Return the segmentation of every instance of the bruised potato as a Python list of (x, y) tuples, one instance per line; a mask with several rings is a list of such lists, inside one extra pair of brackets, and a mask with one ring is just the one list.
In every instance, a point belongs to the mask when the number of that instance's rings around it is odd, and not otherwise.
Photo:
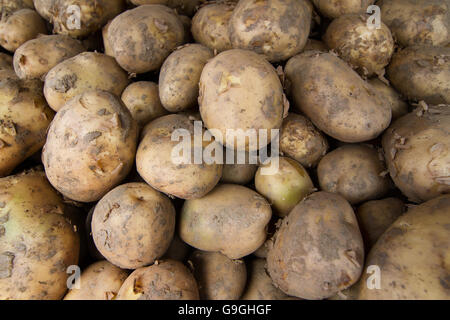
[(384, 100), (391, 107), (392, 115), (392, 120), (395, 120), (404, 115), (408, 113), (409, 109), (408, 105), (397, 91), (389, 85), (377, 78), (373, 78), (368, 81), (373, 88)]
[(366, 12), (367, 8), (375, 2), (375, 0), (312, 0), (313, 3), (322, 15), (329, 18), (334, 19), (346, 14), (362, 14)]
[(138, 133), (137, 126), (130, 113), (122, 103), (113, 95), (105, 91), (87, 91), (82, 94), (73, 98), (57, 113), (49, 129), (47, 140), (42, 153), (42, 158), (47, 176), (52, 185), (65, 196), (75, 201), (86, 202), (96, 201), (124, 179), (131, 169), (134, 161)]
[(202, 198), (185, 201), (179, 219), (179, 234), (181, 239), (188, 244), (200, 250), (207, 251), (219, 252), (231, 259), (238, 259), (250, 254), (258, 249), (266, 239), (266, 229), (272, 214), (270, 206), (264, 198), (253, 190), (239, 185), (224, 184), (219, 186)]

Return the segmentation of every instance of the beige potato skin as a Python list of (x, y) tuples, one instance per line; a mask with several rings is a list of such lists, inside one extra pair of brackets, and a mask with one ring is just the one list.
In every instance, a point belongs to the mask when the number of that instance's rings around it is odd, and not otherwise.
[(74, 227), (69, 221), (65, 205), (61, 198), (50, 185), (41, 171), (31, 171), (0, 179), (0, 201), (1, 205), (0, 214), (0, 300), (57, 300), (63, 297), (67, 289), (67, 268), (72, 265), (77, 265), (80, 247), (79, 236)]
[(199, 86), (199, 82), (202, 71), (205, 65), (214, 55), (212, 50), (199, 44), (189, 44), (170, 54), (164, 62), (161, 68), (159, 76), (159, 94), (161, 102), (165, 109), (173, 113), (179, 112), (193, 107), (198, 104)]
[(34, 9), (34, 7), (33, 0), (3, 0), (0, 4), (0, 11), (9, 13), (12, 12), (27, 8), (30, 9)]
[(231, 259), (239, 259), (257, 250), (266, 240), (266, 229), (272, 214), (270, 206), (264, 198), (253, 190), (239, 185), (224, 184), (219, 186), (202, 198), (186, 201), (182, 209), (178, 224), (180, 238), (188, 244), (200, 250), (206, 251), (219, 252)]
[(5, 70), (13, 70), (13, 57), (9, 55), (4, 53), (0, 53), (0, 71)]
[(376, 3), (381, 9), (381, 20), (389, 27), (399, 43), (403, 46), (423, 45), (438, 46), (444, 46), (450, 42), (450, 3), (446, 0), (381, 0)]
[(294, 0), (265, 0), (261, 1), (249, 0), (240, 0), (234, 10), (229, 23), (229, 34), (231, 43), (233, 48), (237, 48), (255, 51), (257, 53), (262, 54), (271, 62), (277, 62), (286, 60), (298, 53), (303, 49), (309, 36), (312, 17), (311, 8), (302, 1)]
[(176, 13), (171, 9), (162, 5), (143, 5), (133, 9), (129, 10), (117, 16), (111, 23), (108, 29), (107, 36), (114, 56), (121, 67), (131, 73), (143, 73), (156, 70), (161, 66), (164, 60), (171, 52), (174, 49), (182, 44), (185, 37), (183, 24)]
[(222, 174), (221, 181), (225, 183), (238, 184), (244, 185), (248, 183), (253, 180), (256, 172), (258, 168), (257, 165), (251, 164), (224, 164)]
[(417, 110), (402, 117), (392, 124), (384, 134), (382, 140), (382, 144), (388, 169), (391, 177), (395, 184), (410, 201), (418, 203), (430, 200), (442, 194), (450, 193), (450, 183), (449, 179), (450, 173), (450, 143), (449, 139), (450, 115), (448, 105), (430, 107), (421, 117), (422, 111)]
[(180, 262), (172, 260), (163, 260), (151, 266), (137, 269), (127, 278), (120, 289), (116, 300), (199, 300), (199, 294), (196, 281), (189, 269)]
[[(203, 70), (200, 80), (200, 88), (199, 103), (201, 116), (207, 129), (214, 129), (221, 133), (222, 138), (215, 131), (211, 132), (217, 140), (229, 149), (252, 151), (264, 147), (263, 140), (259, 138), (259, 130), (264, 130), (267, 134), (267, 144), (272, 140), (271, 129), (277, 129), (281, 127), (286, 101), (280, 81), (274, 67), (262, 56), (250, 51), (238, 49), (233, 49), (221, 53), (207, 63)], [(227, 139), (227, 129), (241, 130), (245, 131), (254, 129), (258, 135), (259, 147), (250, 144), (247, 138), (245, 142), (240, 139)], [(242, 133), (237, 137), (243, 137)]]
[(389, 126), (391, 119), (391, 113), (390, 108), (369, 84), (365, 81), (341, 59), (329, 53), (324, 53), (317, 51), (307, 51), (290, 59), (287, 64), (285, 70), (290, 89), (296, 107), (302, 112), (320, 129), (332, 137), (341, 141), (351, 143), (367, 141), (375, 138)]
[(200, 296), (201, 300), (238, 300), (241, 296), (245, 288), (247, 277), (246, 266), (243, 260), (232, 260), (222, 254), (215, 252), (206, 252), (197, 250), (192, 253), (189, 260), (192, 264), (193, 268), (193, 272), (198, 284)]
[[(114, 300), (121, 286), (128, 276), (128, 271), (123, 270), (107, 261), (103, 260), (94, 263), (85, 269), (82, 273), (80, 278), (74, 284), (75, 288), (71, 289), (64, 298), (64, 300)], [(78, 284), (81, 289), (75, 289)]]
[(112, 21), (111, 19), (102, 29), (102, 34), (103, 44), (104, 54), (108, 55), (109, 56), (114, 57), (114, 53), (111, 45), (108, 38), (108, 30)]
[(197, 7), (201, 5), (203, 1), (201, 0), (130, 0), (130, 2), (136, 5), (155, 4), (160, 4), (168, 6), (168, 7), (176, 9), (177, 13), (184, 14), (191, 17), (197, 9)]
[(187, 258), (191, 250), (190, 251), (191, 248), (185, 243), (181, 240), (177, 234), (174, 234), (174, 236), (170, 245), (163, 257), (163, 259), (167, 259), (176, 260), (182, 262)]
[[(144, 180), (154, 188), (162, 192), (184, 199), (200, 198), (212, 190), (219, 181), (222, 174), (222, 165), (217, 163), (207, 164), (203, 161), (202, 164), (195, 164), (192, 156), (191, 162), (187, 164), (176, 164), (171, 156), (174, 149), (178, 144), (183, 143), (182, 140), (178, 141), (172, 141), (172, 135), (175, 130), (181, 129), (190, 131), (192, 147), (194, 140), (194, 124), (186, 115), (167, 115), (154, 120), (143, 129), (142, 138), (137, 151), (136, 160), (137, 171)], [(212, 143), (216, 144), (216, 142), (204, 142), (203, 148)]]
[(391, 226), (379, 239), (367, 257), (366, 266), (376, 265), (381, 269), (380, 290), (368, 290), (366, 284), (371, 273), (364, 272), (360, 282), (358, 299), (363, 300), (446, 300), (450, 299), (449, 279), (449, 249), (450, 195), (444, 195), (410, 209), (402, 216), (395, 221)]
[(409, 109), (408, 105), (403, 99), (399, 93), (393, 88), (377, 78), (373, 78), (368, 80), (368, 81), (379, 95), (383, 97), (383, 99), (386, 103), (390, 105), (392, 113), (392, 120), (395, 120), (408, 113)]
[(172, 240), (175, 228), (175, 208), (168, 198), (144, 183), (129, 183), (118, 186), (106, 194), (97, 204), (94, 211), (92, 221), (92, 234), (96, 247), (109, 262), (123, 269), (135, 269), (153, 264), (155, 260), (163, 256), (169, 247)]
[(61, 35), (46, 35), (26, 42), (15, 51), (14, 58), (14, 69), (19, 78), (24, 79), (41, 79), (55, 66), (65, 60), (73, 57), (85, 51), (85, 49), (82, 43), (70, 37)]
[(53, 110), (58, 111), (72, 98), (88, 90), (102, 90), (110, 92), (119, 97), (130, 81), (126, 72), (119, 67), (112, 57), (100, 53), (90, 52), (84, 52), (60, 63), (50, 70), (45, 77), (44, 94), (50, 106)]
[(395, 53), (387, 70), (387, 76), (393, 86), (404, 96), (409, 100), (418, 101), (423, 100), (430, 104), (450, 104), (450, 48), (441, 47), (419, 46), (413, 46)]
[(329, 18), (334, 19), (346, 14), (350, 14), (354, 13), (357, 14), (361, 14), (365, 13), (368, 7), (376, 1), (374, 0), (311, 0), (315, 6), (320, 12), (323, 15)]
[(13, 52), (19, 47), (27, 41), (35, 38), (40, 34), (47, 34), (47, 29), (44, 21), (35, 10), (28, 9), (21, 9), (5, 15), (0, 20), (0, 45), (8, 51)]
[(334, 150), (323, 157), (318, 166), (317, 173), (320, 186), (323, 191), (325, 191), (339, 194), (352, 204), (375, 199), (382, 197), (389, 189), (389, 180), (383, 174), (386, 170), (385, 164), (380, 159), (377, 150), (366, 145), (358, 144), (353, 145), (345, 145)]
[(75, 201), (86, 202), (96, 201), (124, 179), (132, 167), (136, 150), (137, 137), (138, 133), (137, 126), (131, 115), (124, 105), (112, 94), (105, 91), (88, 91), (70, 100), (56, 115), (50, 127), (45, 145), (42, 154), (42, 158), (48, 179), (55, 188), (67, 197)]
[(35, 9), (45, 20), (50, 21), (54, 11), (54, 10), (55, 3), (59, 0), (33, 0)]
[(326, 44), (322, 41), (317, 40), (313, 39), (308, 39), (304, 48), (303, 47), (303, 51), (313, 50), (326, 52), (330, 50), (329, 49)]
[(283, 221), (275, 235), (273, 247), (269, 249), (267, 260), (269, 273), (275, 285), (287, 294), (306, 299), (322, 299), (327, 298), (350, 286), (358, 280), (362, 271), (364, 259), (364, 247), (357, 221), (352, 208), (344, 198), (335, 194), (324, 192), (318, 192), (311, 195), (297, 205)]

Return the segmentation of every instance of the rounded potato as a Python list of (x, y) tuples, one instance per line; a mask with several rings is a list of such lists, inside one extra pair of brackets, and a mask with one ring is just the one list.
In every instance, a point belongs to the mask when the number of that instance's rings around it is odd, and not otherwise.
[(439, 106), (429, 107), (427, 111), (417, 110), (400, 118), (393, 123), (383, 135), (382, 144), (388, 169), (391, 177), (395, 184), (410, 201), (418, 203), (432, 199), (446, 193), (450, 193), (450, 142), (449, 138), (450, 114), (448, 104)]
[(190, 252), (190, 247), (179, 238), (177, 234), (174, 234), (174, 236), (170, 245), (163, 257), (163, 259), (168, 259), (180, 261), (184, 261), (188, 256)]
[(238, 259), (250, 254), (258, 249), (266, 239), (266, 230), (272, 214), (270, 206), (264, 198), (253, 190), (239, 185), (224, 184), (219, 186), (202, 198), (185, 201), (179, 219), (179, 234), (181, 239), (188, 244), (200, 250), (207, 251), (219, 252), (231, 259)]
[(26, 9), (26, 8), (30, 9), (34, 9), (34, 7), (33, 0), (2, 0), (0, 4), (0, 11), (3, 13), (9, 13), (20, 10), (21, 9)]
[(48, 179), (55, 188), (68, 198), (82, 202), (89, 202), (98, 200), (105, 194), (124, 179), (131, 169), (134, 161), (138, 133), (137, 126), (130, 113), (122, 103), (113, 95), (105, 91), (87, 91), (82, 94), (73, 98), (58, 112), (50, 126), (46, 142), (42, 154), (42, 159)]
[(110, 92), (119, 97), (129, 82), (127, 73), (119, 67), (115, 60), (111, 57), (100, 53), (92, 52), (84, 52), (62, 62), (58, 64), (49, 71), (45, 77), (44, 94), (51, 108), (58, 111), (72, 98), (88, 90), (102, 90)]
[[(121, 286), (128, 276), (128, 272), (117, 267), (107, 261), (103, 260), (94, 263), (88, 267), (82, 272), (81, 277), (76, 280), (72, 289), (71, 288), (64, 298), (64, 300), (114, 300)], [(81, 288), (76, 289), (77, 285)]]
[(328, 142), (324, 135), (316, 128), (314, 126), (309, 119), (301, 115), (290, 113), (283, 121), (280, 136), (280, 151), (285, 155), (295, 160), (305, 167), (313, 167), (317, 165), (320, 160), (326, 153), (329, 147)]
[[(204, 68), (200, 80), (200, 88), (199, 103), (201, 116), (207, 128), (212, 129), (212, 133), (218, 142), (231, 149), (253, 151), (264, 147), (260, 134), (261, 129), (267, 136), (267, 145), (272, 139), (272, 129), (277, 129), (281, 127), (286, 101), (280, 80), (273, 66), (262, 56), (250, 51), (238, 49), (233, 49), (221, 53), (208, 62)], [(248, 139), (244, 132), (249, 130), (255, 130), (258, 137), (259, 146)], [(227, 134), (230, 129), (234, 130), (235, 136)], [(243, 131), (238, 132), (239, 128)]]
[(322, 41), (317, 40), (313, 39), (308, 39), (304, 48), (303, 47), (303, 51), (313, 50), (327, 52), (329, 51), (329, 49), (326, 44)]
[(105, 54), (109, 56), (114, 57), (114, 53), (111, 45), (108, 38), (108, 30), (112, 21), (111, 19), (102, 29), (102, 35), (104, 54)]
[(368, 80), (368, 81), (379, 95), (383, 97), (383, 99), (386, 103), (390, 105), (392, 113), (392, 120), (395, 120), (404, 115), (408, 113), (409, 109), (408, 104), (404, 101), (399, 93), (393, 88), (377, 78), (373, 78)]
[(332, 54), (315, 51), (307, 51), (290, 59), (285, 68), (287, 79), (291, 86), (290, 90), (297, 108), (302, 112), (320, 129), (332, 137), (341, 141), (350, 143), (367, 141), (375, 138), (389, 126), (391, 119), (391, 112), (390, 108), (369, 84), (364, 80), (342, 60)]
[(66, 215), (66, 208), (62, 199), (49, 184), (42, 171), (32, 171), (0, 179), (0, 300), (57, 300), (63, 297), (67, 289), (67, 267), (78, 264), (78, 259), (80, 247), (79, 237), (70, 221)]
[(370, 17), (358, 14), (342, 15), (331, 22), (324, 36), (324, 40), (328, 47), (335, 50), (343, 60), (356, 67), (359, 73), (368, 76), (375, 74), (383, 74), (385, 67), (389, 64), (391, 57), (394, 52), (394, 40), (388, 27), (382, 22), (379, 28), (369, 28), (367, 21)]
[(5, 70), (13, 70), (13, 57), (7, 54), (3, 53), (0, 52), (0, 71)]
[(397, 219), (379, 239), (368, 255), (365, 266), (377, 265), (380, 269), (381, 274), (380, 281), (380, 290), (369, 290), (366, 284), (371, 273), (364, 272), (360, 282), (358, 300), (450, 300), (449, 268), (448, 264), (450, 251), (449, 244), (450, 233), (449, 229), (450, 221), (450, 195), (444, 195), (408, 210), (404, 215)]
[(303, 49), (307, 41), (310, 31), (312, 16), (311, 8), (302, 0), (264, 0), (260, 1), (250, 0), (240, 0), (236, 6), (229, 22), (229, 34), (231, 43), (233, 47), (242, 49), (251, 50), (263, 55), (271, 62), (277, 62), (286, 60), (298, 53)]
[(55, 3), (59, 0), (33, 0), (35, 9), (45, 20), (50, 21), (53, 14), (52, 12), (54, 11), (54, 7)]
[(355, 145), (345, 145), (334, 150), (323, 157), (318, 166), (317, 173), (320, 186), (323, 191), (325, 191), (339, 194), (352, 204), (354, 204), (369, 200), (380, 198), (389, 190), (389, 180), (384, 174), (386, 170), (384, 162), (380, 160), (380, 156), (377, 150), (366, 145), (357, 144)]
[[(222, 172), (222, 165), (216, 163), (206, 164), (203, 160), (201, 164), (195, 164), (193, 159), (182, 158), (180, 162), (174, 156), (178, 146), (184, 146), (188, 145), (190, 147), (194, 145), (194, 124), (186, 115), (167, 115), (154, 120), (143, 129), (142, 138), (137, 151), (136, 160), (137, 171), (144, 180), (154, 188), (162, 192), (184, 199), (200, 198), (213, 189), (220, 179)], [(172, 136), (175, 131), (179, 132), (183, 131), (189, 133), (188, 137), (181, 136), (182, 142), (173, 141)], [(220, 145), (214, 142), (204, 142), (203, 148), (221, 148)], [(184, 157), (191, 157), (191, 152), (187, 155), (183, 154)], [(183, 161), (188, 159), (187, 163)]]
[(168, 7), (176, 9), (177, 12), (181, 14), (186, 14), (184, 15), (192, 16), (195, 12), (196, 11), (198, 6), (202, 4), (203, 0), (131, 0), (131, 4), (132, 3), (136, 5), (155, 4), (160, 4), (168, 6)]
[(364, 245), (355, 215), (351, 206), (344, 198), (336, 194), (325, 192), (318, 192), (311, 195), (297, 205), (283, 221), (280, 229), (276, 232), (273, 245), (269, 250), (267, 258), (268, 271), (275, 285), (287, 294), (306, 299), (322, 299), (330, 297), (350, 286), (358, 280), (362, 271), (364, 260)]
[(367, 8), (375, 2), (375, 0), (311, 0), (315, 6), (320, 12), (324, 16), (329, 18), (334, 19), (346, 14), (362, 14), (366, 12)]
[(192, 264), (194, 272), (194, 276), (197, 281), (201, 300), (237, 300), (241, 297), (246, 285), (247, 274), (245, 264), (243, 260), (232, 260), (220, 253), (214, 252), (205, 252), (197, 250), (192, 253), (189, 260)]
[(13, 64), (15, 71), (19, 78), (24, 79), (32, 79), (36, 78), (41, 79), (54, 67), (61, 62), (82, 53), (85, 49), (82, 43), (68, 36), (58, 35), (45, 35), (26, 42), (15, 51)]
[(404, 96), (410, 100), (418, 101), (423, 100), (431, 104), (450, 104), (450, 48), (425, 46), (412, 46), (395, 53), (387, 70), (387, 75), (393, 86)]
[(239, 152), (234, 152), (234, 157), (232, 163), (228, 163), (226, 155), (230, 150), (224, 149), (224, 162), (221, 180), (223, 183), (238, 184), (244, 185), (252, 181), (258, 168), (257, 161), (251, 160), (248, 152), (244, 152), (244, 155)]
[(199, 86), (199, 82), (202, 71), (206, 63), (214, 56), (212, 50), (199, 44), (188, 44), (170, 54), (164, 62), (161, 68), (159, 76), (159, 94), (162, 104), (166, 110), (175, 113), (194, 107), (198, 104)]
[(129, 183), (118, 186), (106, 194), (97, 204), (94, 211), (92, 221), (92, 234), (96, 247), (109, 262), (124, 269), (135, 269), (152, 264), (157, 259), (163, 256), (171, 244), (175, 228), (175, 209), (169, 198), (144, 183)]
[(127, 278), (118, 293), (117, 300), (199, 300), (199, 294), (196, 281), (189, 269), (180, 262), (171, 260), (165, 260), (151, 266), (137, 269)]
[(108, 27), (107, 36), (113, 55), (121, 67), (129, 72), (137, 74), (157, 70), (171, 51), (182, 44), (185, 37), (183, 24), (176, 13), (171, 9), (162, 5), (143, 5), (136, 8), (126, 11), (115, 18)]

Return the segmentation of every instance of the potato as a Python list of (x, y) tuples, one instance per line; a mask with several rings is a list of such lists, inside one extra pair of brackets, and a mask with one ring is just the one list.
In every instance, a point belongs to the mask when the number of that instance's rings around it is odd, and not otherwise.
[(366, 12), (367, 8), (375, 2), (375, 0), (312, 0), (313, 3), (323, 16), (334, 19), (346, 14), (362, 14)]
[(402, 98), (399, 93), (396, 92), (396, 90), (379, 79), (377, 78), (373, 78), (368, 81), (379, 95), (383, 97), (383, 99), (386, 103), (390, 105), (392, 113), (392, 120), (395, 120), (404, 115), (408, 113), (408, 105)]
[(192, 21), (190, 20), (192, 19), (187, 16), (183, 15), (179, 15), (179, 18), (183, 25), (184, 29), (184, 34), (185, 34), (184, 38), (183, 43), (191, 43), (193, 42), (193, 38), (191, 32)]
[(53, 13), (55, 9), (55, 3), (59, 0), (33, 0), (35, 9), (45, 20), (50, 21), (53, 15)]
[[(194, 163), (195, 159), (189, 159), (188, 163), (178, 163), (174, 157), (174, 151), (177, 146), (187, 144), (190, 146), (194, 144), (194, 124), (187, 116), (181, 115), (169, 115), (158, 118), (144, 128), (142, 138), (137, 151), (136, 160), (137, 171), (144, 180), (154, 188), (162, 192), (184, 199), (200, 198), (213, 189), (220, 179), (222, 172), (222, 165), (217, 163), (207, 164), (203, 161), (198, 164)], [(190, 137), (184, 138), (182, 135), (180, 142), (171, 139), (173, 135), (183, 130), (189, 133)], [(203, 147), (221, 147), (214, 141), (212, 142), (204, 142)], [(190, 156), (190, 153), (184, 156)]]
[(85, 51), (85, 49), (82, 43), (70, 37), (61, 35), (50, 35), (46, 36), (41, 36), (35, 39), (27, 41), (15, 51), (14, 58), (14, 69), (19, 78), (26, 79), (42, 78), (55, 66), (65, 60), (73, 57)]
[[(231, 149), (253, 151), (265, 147), (274, 137), (270, 129), (277, 129), (281, 127), (284, 110), (287, 106), (280, 80), (273, 66), (260, 55), (250, 51), (238, 49), (233, 49), (221, 53), (208, 62), (204, 68), (200, 80), (200, 90), (199, 103), (201, 116), (207, 129), (215, 129), (212, 133), (218, 142)], [(246, 139), (245, 130), (255, 130), (258, 135), (258, 145)], [(267, 134), (267, 144), (260, 136), (260, 130)], [(235, 137), (228, 135), (230, 129), (235, 130)], [(239, 128), (243, 131), (238, 132)]]
[(257, 191), (268, 199), (277, 214), (281, 217), (288, 215), (291, 210), (295, 207), (297, 203), (304, 199), (308, 195), (314, 191), (314, 186), (306, 170), (297, 161), (284, 157), (279, 157), (279, 166), (277, 172), (269, 175), (262, 172), (262, 168), (268, 167), (268, 165), (262, 165), (255, 174), (255, 187)]
[(232, 260), (221, 254), (216, 252), (206, 252), (197, 250), (192, 253), (190, 259), (194, 272), (194, 276), (197, 281), (201, 300), (237, 300), (241, 297), (246, 285), (247, 274), (245, 264), (243, 260)]
[(313, 50), (327, 52), (329, 51), (329, 49), (325, 43), (321, 41), (313, 39), (308, 39), (304, 48), (303, 47), (303, 51)]
[(392, 124), (383, 136), (382, 143), (389, 173), (395, 184), (410, 201), (418, 203), (432, 199), (446, 193), (450, 193), (450, 152), (450, 143), (449, 139), (450, 117), (449, 106), (444, 105), (440, 106), (428, 107), (428, 111), (417, 110), (402, 117)]
[(89, 255), (94, 261), (105, 260), (105, 258), (98, 250), (95, 245), (92, 235), (92, 219), (95, 207), (95, 205), (88, 211), (88, 215), (86, 217), (85, 224), (86, 236), (87, 247)]
[(144, 183), (128, 183), (119, 186), (107, 193), (98, 203), (95, 208), (92, 220), (92, 233), (95, 244), (100, 253), (111, 263), (124, 269), (135, 269), (153, 264), (155, 260), (163, 256), (169, 247), (172, 240), (175, 228), (175, 208), (168, 198)]
[(358, 144), (353, 145), (344, 145), (332, 151), (323, 157), (318, 166), (317, 171), (319, 183), (322, 190), (325, 191), (339, 194), (352, 204), (356, 204), (364, 201), (376, 199), (382, 197), (389, 189), (389, 180), (386, 176), (386, 168), (384, 162), (380, 160), (380, 156), (377, 150), (366, 145)]
[(164, 62), (161, 68), (159, 76), (159, 94), (162, 104), (166, 110), (174, 113), (194, 107), (198, 104), (199, 86), (199, 82), (202, 71), (209, 59), (213, 58), (213, 52), (207, 47), (197, 44), (189, 44), (173, 52)]
[(107, 37), (110, 44), (113, 55), (121, 67), (131, 73), (143, 73), (156, 70), (161, 66), (166, 57), (170, 54), (172, 50), (182, 44), (185, 37), (183, 24), (175, 12), (163, 5), (144, 5), (124, 12), (117, 16), (111, 23), (107, 32)]
[(410, 100), (418, 101), (423, 100), (431, 104), (439, 104), (443, 103), (450, 104), (450, 48), (441, 47), (413, 46), (395, 53), (387, 70), (388, 77), (394, 87), (404, 96)]
[(229, 34), (231, 43), (233, 48), (237, 48), (251, 50), (263, 55), (271, 62), (278, 62), (286, 60), (300, 52), (304, 47), (308, 38), (310, 31), (312, 16), (311, 8), (303, 1), (293, 0), (264, 0), (260, 1), (248, 0), (240, 0), (234, 10), (229, 23)]
[(188, 256), (190, 252), (190, 247), (186, 244), (179, 238), (177, 234), (174, 234), (174, 236), (170, 245), (163, 257), (163, 259), (168, 259), (180, 261), (184, 261)]
[(198, 300), (199, 296), (197, 284), (191, 272), (181, 262), (170, 260), (165, 260), (151, 266), (137, 269), (127, 278), (118, 293), (117, 300)]
[(119, 97), (129, 82), (126, 72), (119, 67), (112, 57), (100, 53), (92, 52), (84, 52), (62, 62), (57, 65), (50, 70), (45, 77), (44, 94), (51, 108), (58, 111), (72, 98), (88, 90), (105, 90)]
[(12, 12), (27, 8), (31, 9), (35, 9), (34, 8), (33, 0), (2, 0), (0, 4), (0, 11), (5, 12)]
[(0, 52), (0, 71), (5, 70), (13, 70), (13, 57), (7, 54), (3, 53)]
[(66, 272), (68, 267), (77, 264), (80, 246), (79, 237), (67, 217), (65, 205), (61, 198), (49, 184), (43, 172), (35, 170), (0, 179), (0, 300), (55, 300), (63, 297), (67, 289), (66, 283), (68, 275)]
[(109, 21), (102, 29), (102, 34), (103, 44), (104, 54), (108, 55), (109, 56), (114, 57), (114, 53), (111, 45), (108, 38), (108, 30), (110, 25), (112, 21)]
[(306, 115), (320, 129), (332, 137), (341, 141), (350, 143), (367, 141), (375, 138), (388, 127), (391, 120), (391, 112), (389, 107), (369, 84), (365, 81), (343, 61), (334, 55), (317, 51), (307, 51), (290, 59), (285, 68), (287, 79), (290, 83), (290, 88), (296, 107)]
[(399, 43), (403, 46), (421, 45), (440, 46), (444, 46), (450, 42), (450, 3), (446, 0), (382, 0), (377, 3), (381, 9), (381, 19), (391, 30)]
[(249, 153), (245, 152), (242, 158), (243, 159), (239, 159), (239, 152), (234, 152), (234, 157), (233, 161), (227, 161), (226, 155), (229, 150), (225, 149), (224, 152), (224, 162), (221, 180), (221, 182), (233, 184), (239, 184), (244, 185), (250, 183), (254, 179), (258, 166), (255, 162), (251, 163)]
[(192, 16), (196, 10), (199, 5), (204, 1), (202, 0), (130, 0), (133, 4), (137, 5), (154, 4), (160, 4), (168, 6), (168, 7), (176, 9), (177, 12), (183, 14), (190, 16)]
[(134, 161), (138, 134), (137, 126), (130, 113), (122, 103), (113, 95), (105, 91), (87, 91), (82, 94), (73, 98), (57, 113), (50, 127), (45, 145), (42, 154), (42, 158), (47, 176), (52, 185), (65, 196), (75, 201), (86, 202), (96, 201), (123, 180), (130, 171)]
[(0, 45), (8, 51), (13, 52), (19, 47), (27, 41), (35, 38), (40, 34), (47, 34), (47, 30), (45, 22), (36, 11), (29, 9), (20, 9), (20, 10), (7, 14), (2, 15), (0, 21)]
[(210, 3), (199, 9), (192, 20), (191, 32), (196, 42), (220, 53), (220, 52), (232, 49), (232, 47), (228, 32), (229, 22), (235, 6), (235, 3), (226, 2), (222, 3)]
[(266, 229), (272, 214), (270, 206), (262, 196), (250, 189), (239, 185), (224, 184), (218, 186), (204, 197), (199, 199), (187, 200), (184, 204), (179, 219), (179, 234), (181, 239), (188, 244), (200, 250), (207, 251), (219, 252), (231, 259), (239, 259), (257, 250), (266, 240)]
[(357, 221), (352, 208), (346, 200), (339, 195), (326, 192), (318, 192), (311, 195), (297, 205), (283, 221), (281, 226), (275, 235), (273, 247), (269, 249), (267, 260), (269, 274), (275, 285), (287, 294), (306, 299), (322, 299), (327, 298), (350, 286), (358, 280), (361, 274), (364, 260), (364, 247)]
[(398, 217), (402, 215), (405, 210), (404, 204), (400, 199), (394, 198), (385, 198), (387, 199), (369, 201), (364, 203), (357, 208), (356, 214), (362, 234), (366, 248), (371, 248), (377, 240), (392, 224)]
[(324, 36), (324, 40), (328, 47), (336, 51), (341, 58), (356, 68), (360, 74), (367, 76), (384, 73), (384, 68), (389, 64), (391, 57), (394, 52), (394, 40), (388, 27), (382, 22), (379, 28), (369, 28), (367, 20), (369, 16), (364, 16), (357, 14), (351, 14), (338, 17), (330, 24)]
[(0, 71), (0, 177), (8, 175), (20, 164), (25, 160), (41, 149), (45, 143), (48, 126), (52, 120), (54, 113), (47, 104), (42, 94), (39, 90), (42, 90), (42, 84), (38, 81), (22, 81), (18, 79), (13, 71), (10, 69)]
[(396, 220), (391, 226), (379, 239), (367, 257), (366, 266), (377, 266), (380, 272), (379, 277), (380, 285), (379, 289), (369, 289), (368, 284), (374, 284), (373, 278), (376, 274), (366, 271), (360, 281), (358, 298), (362, 300), (444, 300), (450, 299), (448, 262), (449, 256), (450, 195), (444, 195), (408, 210), (405, 214)]
[[(74, 286), (65, 296), (63, 300), (114, 300), (121, 286), (128, 276), (128, 272), (117, 267), (107, 261), (103, 260), (94, 263), (85, 269), (79, 278), (75, 281)], [(78, 285), (80, 289), (76, 289)]]
[(295, 160), (305, 167), (313, 167), (317, 165), (320, 160), (326, 153), (329, 146), (327, 140), (321, 132), (316, 128), (314, 126), (309, 119), (301, 115), (290, 113), (283, 121), (280, 137), (280, 149), (283, 154)]
[(123, 92), (121, 98), (125, 105), (129, 110), (141, 128), (151, 121), (168, 113), (161, 103), (159, 96), (159, 89), (156, 83), (149, 81), (140, 81), (130, 84)]

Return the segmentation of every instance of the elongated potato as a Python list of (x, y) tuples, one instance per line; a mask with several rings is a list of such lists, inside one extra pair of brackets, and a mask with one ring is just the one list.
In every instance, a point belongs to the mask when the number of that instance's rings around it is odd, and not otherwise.
[(377, 78), (373, 78), (368, 81), (379, 95), (383, 97), (384, 101), (391, 107), (392, 115), (392, 120), (395, 120), (404, 115), (408, 113), (409, 109), (408, 105), (403, 99), (399, 93), (393, 88)]
[[(237, 185), (226, 184), (218, 186), (203, 198), (185, 201), (179, 221), (179, 235), (183, 241), (200, 250), (219, 252), (232, 259), (238, 259), (250, 254), (258, 249), (264, 242), (266, 238), (266, 227), (270, 220), (272, 212), (269, 204), (262, 196), (250, 189)], [(228, 199), (234, 199), (231, 203)]]
[(312, 0), (315, 6), (320, 12), (323, 15), (329, 18), (334, 19), (346, 14), (361, 14), (365, 13), (369, 5), (373, 4), (376, 0)]

